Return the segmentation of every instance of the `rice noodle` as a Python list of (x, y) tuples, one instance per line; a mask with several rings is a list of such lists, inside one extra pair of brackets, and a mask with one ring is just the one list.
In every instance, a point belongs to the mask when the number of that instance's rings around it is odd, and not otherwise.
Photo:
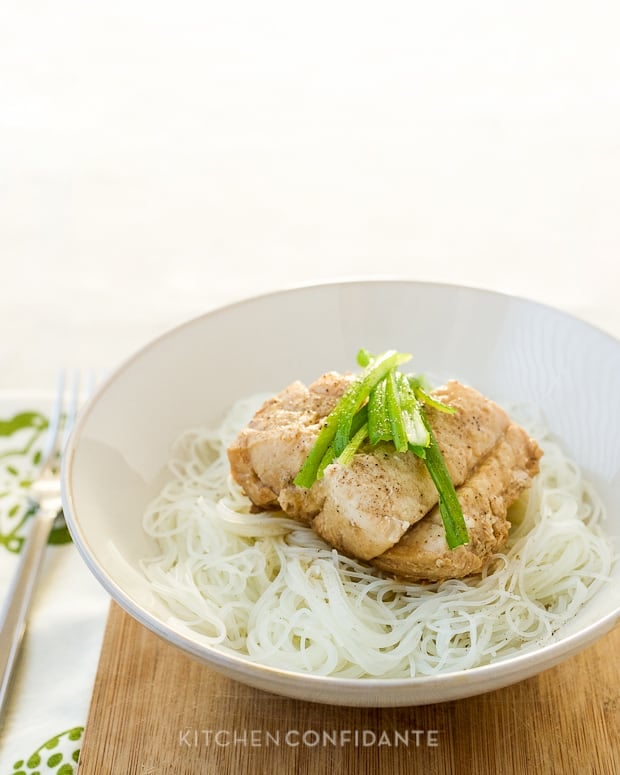
[(540, 472), (528, 494), (510, 511), (513, 525), (508, 543), (479, 577), (423, 584), (398, 581), (329, 547), (310, 529), (280, 513), (251, 514), (250, 503), (230, 475), (226, 448), (263, 400), (262, 396), (236, 403), (219, 429), (192, 429), (183, 434), (174, 446), (170, 463), (172, 478), (144, 514), (144, 530), (156, 539), (161, 553), (142, 562), (142, 569), (178, 624), (202, 635), (205, 642), (277, 668), (344, 677), (406, 678), (474, 668), (548, 643), (608, 579), (614, 551), (599, 525), (605, 516), (602, 503), (581, 472), (535, 417), (521, 420), (543, 449)]

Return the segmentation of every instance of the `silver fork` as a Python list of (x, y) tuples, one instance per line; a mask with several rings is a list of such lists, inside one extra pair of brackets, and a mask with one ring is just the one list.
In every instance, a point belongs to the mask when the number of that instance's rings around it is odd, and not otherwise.
[[(79, 374), (75, 373), (68, 381), (64, 372), (59, 376), (56, 398), (50, 418), (47, 440), (42, 456), (39, 472), (29, 491), (29, 495), (37, 508), (29, 533), (22, 548), (20, 561), (8, 595), (7, 601), (0, 617), (0, 716), (5, 706), (26, 629), (29, 610), (48, 540), (53, 527), (64, 523), (61, 505), (60, 474), (59, 465), (61, 456), (74, 423), (78, 408), (80, 388)], [(91, 375), (88, 380), (87, 391), (92, 392), (93, 380)]]

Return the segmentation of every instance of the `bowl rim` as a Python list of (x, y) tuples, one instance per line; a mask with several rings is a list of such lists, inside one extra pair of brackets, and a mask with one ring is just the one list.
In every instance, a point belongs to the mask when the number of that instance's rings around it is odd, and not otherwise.
[(67, 444), (61, 467), (61, 485), (62, 501), (67, 524), (77, 549), (91, 572), (116, 603), (130, 615), (157, 635), (189, 654), (222, 669), (250, 677), (260, 675), (266, 678), (298, 682), (317, 687), (341, 688), (352, 695), (380, 688), (419, 690), (438, 689), (455, 681), (471, 683), (502, 671), (506, 674), (506, 684), (512, 674), (521, 674), (524, 678), (554, 665), (590, 644), (611, 630), (620, 620), (620, 606), (576, 632), (524, 653), (516, 653), (484, 665), (442, 673), (402, 678), (342, 677), (284, 669), (260, 663), (245, 655), (202, 642), (198, 633), (194, 636), (172, 629), (156, 615), (131, 597), (99, 564), (82, 528), (75, 508), (73, 489), (73, 463), (83, 429), (99, 399), (113, 383), (137, 361), (164, 340), (178, 335), (180, 331), (227, 311), (246, 304), (276, 297), (320, 289), (368, 285), (402, 285), (470, 293), (532, 306), (581, 326), (619, 346), (620, 340), (596, 325), (546, 303), (514, 294), (480, 287), (475, 285), (419, 280), (404, 277), (383, 275), (378, 277), (366, 276), (300, 283), (243, 297), (215, 307), (173, 326), (150, 340), (112, 370), (101, 383), (77, 419)]

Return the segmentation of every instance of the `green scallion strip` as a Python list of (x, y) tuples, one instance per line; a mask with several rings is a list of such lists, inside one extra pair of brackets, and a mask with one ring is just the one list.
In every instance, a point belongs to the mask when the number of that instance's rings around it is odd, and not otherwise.
[(358, 352), (356, 358), (357, 362), (360, 367), (364, 368), (370, 364), (374, 357), (367, 349), (361, 348)]
[(308, 488), (315, 482), (324, 456), (333, 441), (334, 447), (334, 457), (338, 457), (349, 443), (353, 418), (357, 412), (365, 402), (371, 391), (385, 376), (389, 370), (411, 359), (410, 355), (390, 350), (372, 360), (364, 370), (350, 385), (327, 418), (309, 454), (293, 482), (298, 486)]
[(359, 448), (368, 436), (368, 425), (366, 422), (353, 436), (343, 451), (338, 458), (337, 462), (345, 466), (349, 465)]
[(386, 375), (389, 371), (410, 359), (411, 355), (390, 350), (371, 360), (359, 377), (353, 382), (340, 400), (330, 416), (336, 416), (336, 431), (334, 435), (336, 456), (342, 452), (350, 440), (352, 419), (355, 414), (364, 403), (372, 390)]
[(439, 509), (445, 532), (447, 543), (450, 549), (469, 543), (469, 536), (463, 515), (462, 509), (451, 478), (433, 432), (425, 418), (426, 426), (430, 435), (430, 444), (426, 449), (425, 464), (439, 494)]
[(420, 405), (407, 379), (404, 374), (397, 372), (396, 376), (399, 393), (403, 419), (408, 443), (416, 447), (426, 448), (430, 441), (430, 436), (422, 418)]
[(369, 441), (371, 445), (375, 445), (382, 441), (389, 441), (392, 439), (390, 422), (387, 410), (386, 393), (386, 382), (382, 379), (370, 393), (368, 403), (368, 421)]
[(327, 448), (320, 462), (316, 472), (316, 480), (321, 479), (327, 466), (334, 462), (336, 458), (334, 446), (333, 441), (332, 441)]
[[(334, 462), (336, 458), (334, 442), (332, 441), (328, 447), (318, 467), (316, 479), (322, 479), (324, 470), (327, 466)], [(355, 435), (363, 426), (367, 425), (368, 419), (368, 404), (365, 404), (356, 414), (353, 419), (352, 426), (352, 434)], [(342, 453), (338, 459), (341, 462)]]
[(395, 369), (391, 369), (388, 373), (385, 379), (385, 385), (387, 413), (389, 418), (390, 423), (392, 440), (397, 452), (401, 453), (407, 451), (408, 445), (407, 431), (405, 425)]
[(453, 414), (457, 411), (455, 407), (445, 404), (431, 396), (423, 386), (421, 378), (415, 377), (409, 377), (408, 380), (411, 387), (418, 401), (439, 411), (448, 414)]

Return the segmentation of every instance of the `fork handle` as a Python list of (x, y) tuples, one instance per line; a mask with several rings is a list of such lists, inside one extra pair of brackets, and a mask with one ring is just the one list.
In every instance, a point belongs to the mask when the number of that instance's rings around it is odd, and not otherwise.
[(32, 521), (32, 526), (22, 548), (20, 560), (12, 585), (9, 591), (6, 605), (0, 618), (0, 717), (4, 709), (26, 628), (26, 621), (48, 539), (56, 517), (56, 510), (40, 510)]

